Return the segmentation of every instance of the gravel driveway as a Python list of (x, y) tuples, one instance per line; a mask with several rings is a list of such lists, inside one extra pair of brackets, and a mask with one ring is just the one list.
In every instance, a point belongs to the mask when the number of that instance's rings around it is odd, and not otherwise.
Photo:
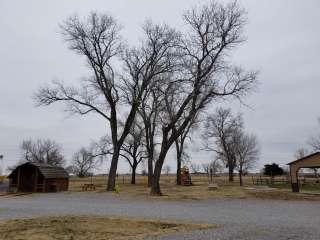
[(218, 199), (203, 201), (178, 202), (164, 201), (122, 200), (107, 193), (55, 193), (53, 194), (37, 194), (15, 197), (0, 197), (0, 219), (6, 219), (54, 215), (64, 215), (68, 214), (122, 216), (141, 218), (145, 218), (179, 220), (197, 223), (213, 223), (219, 226), (217, 229), (195, 232), (181, 235), (173, 235), (160, 238), (161, 239), (258, 239), (297, 239), (320, 240), (320, 202), (301, 202), (274, 200), (222, 199)]

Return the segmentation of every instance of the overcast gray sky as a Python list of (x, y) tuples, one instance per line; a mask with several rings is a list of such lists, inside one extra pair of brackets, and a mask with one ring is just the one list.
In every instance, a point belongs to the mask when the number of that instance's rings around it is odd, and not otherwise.
[[(4, 155), (5, 166), (12, 165), (18, 161), (20, 156), (19, 146), (23, 139), (43, 137), (53, 139), (61, 144), (68, 159), (79, 147), (87, 145), (104, 134), (106, 130), (106, 122), (94, 115), (83, 117), (69, 115), (63, 111), (63, 104), (44, 108), (36, 108), (32, 98), (33, 93), (40, 86), (56, 78), (61, 79), (69, 83), (76, 83), (86, 72), (84, 60), (69, 50), (59, 34), (58, 24), (71, 15), (76, 13), (83, 16), (94, 10), (112, 14), (124, 27), (123, 34), (130, 44), (136, 42), (141, 34), (140, 27), (146, 18), (151, 18), (157, 22), (166, 22), (179, 28), (181, 24), (181, 14), (192, 6), (207, 1), (185, 0), (137, 0), (133, 1), (125, 0), (110, 1), (112, 0), (91, 1), (79, 0), (57, 1), (30, 0), (26, 1), (0, 0), (0, 154)], [(310, 136), (320, 132), (320, 128), (317, 124), (317, 119), (320, 115), (319, 103), (320, 75), (319, 55), (320, 51), (320, 36), (319, 19), (320, 1), (314, 0), (303, 1), (297, 0), (244, 0), (239, 2), (247, 9), (249, 21), (246, 30), (247, 41), (235, 53), (235, 61), (248, 69), (255, 69), (260, 71), (259, 79), (260, 83), (259, 91), (245, 100), (252, 108), (241, 107), (236, 103), (232, 104), (236, 112), (243, 112), (247, 129), (258, 136), (262, 149), (259, 167), (266, 163), (273, 162), (284, 164), (292, 160), (294, 152), (298, 147), (303, 146)], [(211, 157), (209, 153), (204, 154), (190, 148), (192, 159), (205, 161)], [(120, 162), (120, 171), (127, 171), (126, 165)], [(174, 160), (169, 155), (168, 164), (174, 164)]]

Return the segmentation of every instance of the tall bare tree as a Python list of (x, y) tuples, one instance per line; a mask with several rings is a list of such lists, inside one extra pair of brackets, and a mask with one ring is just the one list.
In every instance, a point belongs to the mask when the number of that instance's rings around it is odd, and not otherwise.
[[(174, 111), (164, 111), (162, 114), (162, 138), (159, 156), (156, 161), (155, 165), (151, 190), (151, 194), (156, 195), (160, 195), (161, 191), (159, 182), (161, 173), (161, 169), (168, 151), (171, 146), (198, 113), (205, 109), (213, 100), (217, 101), (230, 97), (241, 98), (256, 85), (256, 72), (247, 72), (239, 67), (234, 67), (229, 64), (227, 56), (231, 54), (232, 49), (244, 40), (242, 33), (245, 22), (245, 14), (244, 10), (240, 8), (236, 2), (224, 5), (213, 1), (209, 4), (205, 5), (198, 9), (193, 9), (184, 15), (184, 20), (186, 24), (188, 33), (181, 35), (183, 36), (180, 43), (180, 70), (169, 79), (167, 84), (163, 85), (165, 96), (165, 105), (167, 109), (172, 108), (172, 104), (177, 106)], [(166, 95), (173, 91), (175, 94)]]
[(148, 161), (147, 159), (148, 177), (148, 187), (151, 187), (152, 183), (153, 173), (153, 165), (155, 154), (156, 140), (156, 136), (158, 131), (159, 123), (159, 115), (161, 104), (163, 94), (158, 90), (157, 84), (156, 84), (149, 88), (149, 92), (146, 95), (139, 108), (139, 114), (143, 121), (144, 126), (145, 140), (145, 146), (147, 151)]
[(234, 138), (235, 142), (234, 144), (237, 160), (237, 167), (239, 174), (240, 182), (240, 186), (243, 186), (243, 176), (246, 172), (254, 167), (259, 157), (260, 150), (259, 147), (257, 137), (254, 135), (247, 134), (242, 131), (239, 131), (234, 133), (236, 135)]
[(132, 171), (131, 184), (135, 184), (136, 182), (136, 170), (139, 164), (146, 158), (147, 158), (147, 153), (145, 149), (144, 138), (144, 133), (145, 131), (142, 125), (142, 124), (139, 123), (137, 119), (136, 119), (133, 124), (132, 126), (129, 134), (122, 146), (120, 155), (124, 158), (126, 159), (130, 166)]
[(57, 166), (61, 166), (65, 163), (65, 159), (62, 153), (62, 149), (60, 145), (54, 141), (49, 139), (41, 139), (33, 140), (29, 139), (31, 140), (24, 140), (21, 145), (21, 149), (22, 153), (21, 160), (23, 162), (32, 162), (43, 163)]
[[(229, 171), (229, 182), (233, 181), (234, 171), (236, 169), (238, 170), (240, 179), (240, 185), (243, 186), (243, 174), (253, 167), (259, 158), (259, 144), (256, 136), (245, 133), (243, 121), (241, 115), (233, 116), (230, 109), (218, 108), (215, 113), (209, 116), (206, 123), (205, 133), (204, 134), (206, 141), (206, 149), (216, 153), (217, 160), (222, 160), (225, 164)], [(214, 145), (210, 144), (213, 138), (214, 140)]]
[[(129, 132), (139, 106), (147, 90), (149, 85), (157, 76), (170, 71), (172, 66), (171, 55), (171, 48), (175, 45), (176, 37), (175, 31), (166, 26), (161, 26), (155, 25), (150, 22), (146, 23), (143, 28), (144, 32), (144, 38), (139, 47), (131, 48), (125, 48), (120, 35), (120, 27), (114, 18), (104, 14), (92, 13), (84, 22), (75, 16), (68, 19), (61, 25), (63, 35), (71, 50), (85, 57), (92, 76), (77, 87), (66, 87), (63, 83), (55, 82), (53, 87), (41, 87), (35, 96), (36, 100), (39, 105), (49, 105), (53, 103), (62, 101), (67, 103), (68, 108), (71, 112), (83, 115), (90, 113), (95, 113), (101, 116), (109, 123), (111, 135), (113, 152), (108, 179), (107, 190), (110, 191), (114, 190), (118, 161), (121, 147)], [(121, 72), (117, 71), (116, 62), (122, 64)], [(120, 120), (125, 123), (122, 128), (118, 125)], [(128, 113), (124, 116), (123, 109), (127, 109)]]
[(216, 152), (216, 158), (222, 161), (228, 169), (229, 173), (229, 180), (231, 183), (234, 179), (234, 171), (237, 165), (237, 155), (235, 145), (236, 140), (237, 142), (238, 134), (243, 127), (243, 123), (240, 116), (233, 116), (230, 109), (217, 108), (214, 113), (209, 115), (206, 122), (204, 130), (205, 148), (206, 150)]

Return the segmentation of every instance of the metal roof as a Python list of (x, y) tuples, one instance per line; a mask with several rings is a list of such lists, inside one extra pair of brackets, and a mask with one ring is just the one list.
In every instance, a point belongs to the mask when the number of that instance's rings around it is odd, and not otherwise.
[(57, 166), (49, 165), (49, 164), (30, 162), (26, 162), (28, 163), (25, 163), (16, 167), (8, 177), (10, 178), (11, 175), (19, 168), (26, 165), (31, 165), (37, 167), (43, 176), (47, 179), (64, 178), (68, 178), (69, 176), (67, 172), (66, 172), (64, 168)]
[(320, 154), (320, 152), (316, 152), (314, 153), (313, 153), (304, 157), (288, 163), (287, 165), (290, 165), (303, 160), (307, 160), (306, 159)]

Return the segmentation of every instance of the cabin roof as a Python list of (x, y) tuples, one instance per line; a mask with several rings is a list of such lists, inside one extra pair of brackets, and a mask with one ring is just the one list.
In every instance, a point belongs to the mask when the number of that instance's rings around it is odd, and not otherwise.
[(8, 177), (10, 178), (18, 169), (19, 168), (26, 165), (29, 165), (37, 167), (41, 173), (44, 177), (44, 178), (49, 179), (64, 178), (68, 178), (69, 176), (67, 172), (66, 172), (64, 168), (57, 166), (49, 165), (49, 164), (30, 162), (26, 162), (28, 163), (25, 163), (16, 167), (11, 173)]

